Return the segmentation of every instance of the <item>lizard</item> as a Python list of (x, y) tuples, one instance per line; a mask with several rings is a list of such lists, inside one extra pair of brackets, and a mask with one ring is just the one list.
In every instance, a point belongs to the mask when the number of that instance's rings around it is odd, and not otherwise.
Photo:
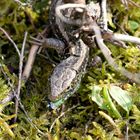
[[(71, 40), (71, 36), (65, 31), (64, 26), (62, 21), (57, 15), (57, 13), (56, 13), (55, 14), (55, 18), (52, 19), (55, 20), (56, 24), (60, 24), (58, 26), (59, 32), (61, 32), (65, 40), (69, 43), (68, 45), (70, 49), (69, 48), (69, 52), (71, 55), (62, 61), (55, 67), (51, 76), (49, 80), (50, 86), (50, 95), (48, 96), (50, 101), (50, 106), (52, 109), (56, 109), (57, 108), (67, 99), (74, 93), (76, 92), (80, 84), (82, 78), (86, 71), (86, 68), (89, 56), (89, 49), (87, 45), (82, 41), (82, 39), (77, 38), (74, 36)], [(71, 3), (71, 1), (63, 1), (59, 0), (59, 4), (67, 3)], [(58, 1), (54, 0), (52, 4), (52, 7), (54, 7), (54, 5), (55, 3), (57, 8), (58, 5)], [(53, 15), (56, 10), (55, 8), (55, 11), (52, 9), (53, 11)], [(82, 1), (85, 5), (85, 1), (83, 0)], [(57, 32), (55, 31), (54, 31), (55, 33)], [(55, 26), (57, 25), (52, 25)], [(74, 40), (72, 39), (75, 38)]]

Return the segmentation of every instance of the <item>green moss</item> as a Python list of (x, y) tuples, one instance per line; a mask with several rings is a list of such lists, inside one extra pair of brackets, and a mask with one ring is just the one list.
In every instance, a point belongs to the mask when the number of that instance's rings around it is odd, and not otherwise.
[[(48, 85), (49, 87), (48, 79), (53, 69), (52, 64), (48, 63), (49, 61), (37, 55), (33, 69), (29, 79), (26, 84), (22, 86), (20, 100), (24, 107), (24, 111), (20, 106), (18, 113), (18, 118), (17, 123), (13, 125), (14, 111), (15, 106), (14, 102), (10, 102), (5, 105), (0, 105), (0, 138), (6, 140), (12, 139), (19, 140), (23, 139), (30, 140), (47, 140), (65, 139), (70, 140), (74, 139), (79, 140), (92, 140), (96, 139), (105, 140), (111, 139), (114, 140), (118, 140), (126, 137), (126, 126), (129, 127), (129, 136), (133, 139), (138, 139), (140, 128), (140, 110), (139, 106), (140, 98), (140, 86), (129, 81), (128, 79), (121, 75), (108, 65), (98, 48), (89, 48), (92, 49), (91, 56), (99, 55), (102, 60), (102, 64), (87, 69), (87, 73), (83, 79), (79, 90), (65, 102), (63, 107), (58, 110), (50, 110), (48, 107), (48, 100), (47, 100), (49, 92)], [(26, 30), (32, 36), (36, 36), (39, 32), (43, 30), (48, 18), (48, 0), (38, 1), (34, 1), (31, 3), (32, 7), (27, 4), (26, 8), (13, 1), (8, 3), (7, 1), (1, 0), (2, 5), (0, 23), (1, 27), (6, 30), (17, 45), (19, 49), (21, 49), (24, 33)], [(125, 30), (131, 34), (139, 36), (140, 32), (139, 23), (140, 10), (133, 5), (129, 4), (130, 10), (127, 11), (120, 0), (108, 1), (109, 25), (115, 32), (121, 32)], [(1, 68), (3, 68), (4, 74), (0, 68), (0, 100), (4, 99), (11, 89), (7, 79), (5, 79), (4, 72), (9, 80), (15, 87), (18, 82), (18, 73), (19, 63), (18, 56), (14, 48), (7, 38), (1, 31), (0, 36), (1, 41), (0, 44)], [(126, 117), (126, 111), (122, 109), (112, 97), (110, 97), (112, 100), (111, 104), (113, 104), (121, 115), (122, 117), (114, 118), (109, 110), (104, 110), (95, 102), (91, 98), (91, 87), (106, 87), (109, 89), (110, 85), (115, 85), (129, 92), (129, 95), (132, 99), (132, 105), (134, 105)], [(134, 73), (140, 71), (140, 56), (139, 49), (132, 44), (128, 44), (128, 49), (124, 49), (107, 43), (107, 45), (111, 51), (113, 56), (118, 64), (124, 67)], [(24, 63), (26, 63), (28, 53), (31, 45), (27, 40), (25, 50), (25, 56)], [(99, 96), (105, 101), (105, 98), (102, 91)], [(104, 111), (106, 116), (101, 115), (100, 111)], [(134, 0), (139, 4), (139, 0)]]

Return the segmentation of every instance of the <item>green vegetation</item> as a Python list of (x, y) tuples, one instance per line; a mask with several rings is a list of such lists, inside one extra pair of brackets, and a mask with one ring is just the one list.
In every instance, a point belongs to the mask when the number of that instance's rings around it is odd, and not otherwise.
[[(140, 85), (134, 83), (129, 79), (121, 75), (108, 65), (99, 49), (91, 50), (93, 56), (99, 55), (102, 59), (102, 64), (98, 66), (88, 68), (87, 73), (83, 79), (80, 88), (73, 96), (69, 98), (59, 110), (48, 110), (48, 79), (53, 68), (52, 64), (42, 56), (46, 57), (44, 48), (40, 55), (37, 55), (30, 77), (27, 83), (22, 83), (22, 87), (20, 97), (21, 104), (19, 106), (17, 123), (14, 123), (15, 111), (15, 105), (14, 100), (4, 104), (0, 104), (0, 140), (46, 140), (65, 140), (63, 139), (72, 140), (119, 140), (124, 138), (132, 140), (140, 140)], [(27, 31), (29, 35), (36, 37), (45, 27), (47, 23), (46, 22), (48, 18), (49, 0), (33, 1), (23, 0), (24, 3), (19, 3), (13, 0), (0, 0), (0, 27), (5, 30), (16, 44), (21, 51), (25, 31)], [(140, 6), (140, 1), (138, 0), (128, 1), (128, 9), (127, 11), (126, 6), (121, 3), (121, 0), (108, 0), (108, 11), (109, 27), (115, 32), (122, 33), (126, 32), (134, 36), (140, 37), (140, 9), (132, 3), (134, 2)], [(0, 29), (0, 102), (4, 99), (12, 89), (18, 85), (19, 57), (13, 45)], [(127, 49), (119, 47), (107, 42), (107, 45), (111, 51), (114, 58), (119, 65), (134, 73), (140, 71), (140, 50), (138, 45), (127, 43), (128, 47)], [(27, 38), (24, 55), (24, 65), (26, 62), (31, 45)], [(53, 59), (58, 60), (58, 58), (53, 56)], [(54, 54), (51, 51), (50, 57)]]

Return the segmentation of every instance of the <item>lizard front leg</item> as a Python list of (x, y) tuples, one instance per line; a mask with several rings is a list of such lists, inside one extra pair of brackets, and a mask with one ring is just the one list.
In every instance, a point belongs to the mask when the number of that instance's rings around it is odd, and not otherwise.
[(58, 39), (54, 38), (47, 38), (37, 39), (33, 37), (32, 36), (30, 42), (29, 40), (30, 43), (38, 45), (44, 48), (51, 48), (56, 50), (58, 54), (63, 54), (64, 52), (64, 50), (66, 47), (64, 42)]

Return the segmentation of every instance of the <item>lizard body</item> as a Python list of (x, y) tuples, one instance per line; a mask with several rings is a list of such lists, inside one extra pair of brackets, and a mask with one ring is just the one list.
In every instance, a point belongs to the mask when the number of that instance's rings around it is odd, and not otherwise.
[(64, 60), (59, 64), (56, 66), (51, 76), (50, 81), (50, 85), (51, 93), (49, 99), (52, 101), (51, 108), (56, 108), (60, 105), (70, 96), (77, 90), (80, 84), (82, 78), (86, 71), (86, 68), (89, 56), (89, 50), (88, 45), (87, 47), (81, 39), (78, 41), (77, 41), (75, 46), (73, 46), (71, 52), (72, 50), (73, 55)]

